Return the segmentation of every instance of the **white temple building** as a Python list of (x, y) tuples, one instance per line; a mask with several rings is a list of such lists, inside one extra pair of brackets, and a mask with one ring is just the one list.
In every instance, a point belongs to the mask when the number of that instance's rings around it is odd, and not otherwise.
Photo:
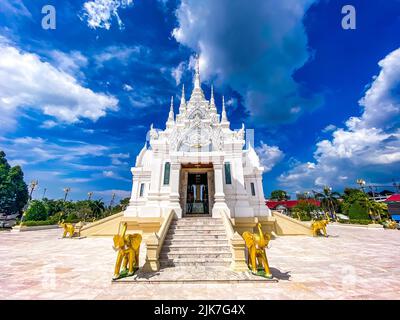
[(231, 130), (223, 98), (221, 115), (218, 113), (212, 88), (210, 100), (206, 99), (201, 87), (198, 61), (197, 61), (194, 79), (194, 87), (189, 100), (186, 101), (183, 86), (178, 115), (174, 114), (173, 97), (165, 130), (157, 130), (151, 125), (149, 134), (150, 138), (137, 157), (135, 166), (131, 168), (133, 183), (129, 205), (124, 213), (124, 217), (162, 217), (173, 208), (177, 218), (196, 216), (218, 217), (221, 208), (225, 209), (230, 218), (271, 216), (271, 213), (265, 203), (262, 181), (263, 167), (251, 143), (245, 147), (245, 133), (244, 124), (239, 130)]

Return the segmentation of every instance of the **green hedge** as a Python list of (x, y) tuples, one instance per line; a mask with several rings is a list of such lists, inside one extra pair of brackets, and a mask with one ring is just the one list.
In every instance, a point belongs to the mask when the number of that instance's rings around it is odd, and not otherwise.
[(26, 226), (40, 226), (51, 225), (55, 225), (58, 223), (50, 220), (43, 220), (41, 221), (23, 221), (21, 224), (21, 225)]
[[(26, 226), (38, 226), (53, 225), (57, 225), (58, 223), (58, 219), (57, 221), (51, 220), (43, 220), (39, 221), (23, 221), (21, 224), (21, 225)], [(77, 223), (81, 220), (78, 219), (73, 220), (65, 221), (67, 223)]]
[(368, 219), (369, 220), (365, 219), (352, 219), (348, 220), (340, 220), (339, 219), (340, 223), (349, 224), (360, 224), (365, 225), (372, 224), (372, 220)]

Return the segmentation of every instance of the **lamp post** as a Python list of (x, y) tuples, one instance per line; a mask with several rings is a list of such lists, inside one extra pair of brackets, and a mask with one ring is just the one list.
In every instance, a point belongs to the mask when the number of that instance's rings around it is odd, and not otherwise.
[(67, 187), (68, 188), (64, 188), (63, 190), (65, 194), (64, 197), (64, 203), (66, 201), (69, 191), (70, 193), (71, 188)]
[(396, 193), (400, 193), (400, 184), (397, 184), (393, 179), (393, 185), (395, 189)]
[(366, 183), (365, 180), (361, 179), (357, 179), (356, 182), (356, 183), (360, 185), (360, 187), (363, 192), (364, 194), (365, 192), (364, 187)]
[(38, 180), (32, 180), (29, 186), (30, 190), (29, 197), (29, 201), (33, 200), (32, 199), (32, 196), (33, 192), (36, 188), (38, 185)]
[(115, 193), (112, 193), (112, 195), (109, 206), (109, 211), (110, 215), (112, 211), (112, 206), (113, 206), (116, 195)]
[(44, 199), (47, 189), (48, 188), (44, 188), (43, 194), (42, 197), (42, 201)]

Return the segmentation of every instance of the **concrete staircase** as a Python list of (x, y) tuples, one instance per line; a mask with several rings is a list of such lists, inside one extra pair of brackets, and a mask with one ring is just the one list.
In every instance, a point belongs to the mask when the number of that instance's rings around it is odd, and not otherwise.
[(232, 257), (229, 244), (224, 226), (221, 219), (217, 219), (205, 217), (193, 217), (189, 218), (184, 218), (172, 221), (164, 242), (163, 247), (160, 253), (160, 267), (185, 266), (220, 266), (229, 267)]

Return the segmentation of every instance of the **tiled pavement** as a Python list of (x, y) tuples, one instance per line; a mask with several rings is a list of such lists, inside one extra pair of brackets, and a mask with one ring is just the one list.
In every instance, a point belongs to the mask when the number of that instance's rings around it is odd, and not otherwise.
[[(111, 249), (112, 242), (111, 238), (60, 239), (61, 230), (50, 230), (18, 233), (0, 232), (0, 299), (400, 299), (400, 230), (380, 230), (332, 225), (328, 227), (329, 238), (293, 237), (280, 237), (270, 242), (270, 247), (267, 251), (272, 273), (280, 282), (230, 283), (112, 283), (111, 278), (115, 260), (115, 252)], [(216, 273), (210, 271), (210, 278), (216, 277)]]

